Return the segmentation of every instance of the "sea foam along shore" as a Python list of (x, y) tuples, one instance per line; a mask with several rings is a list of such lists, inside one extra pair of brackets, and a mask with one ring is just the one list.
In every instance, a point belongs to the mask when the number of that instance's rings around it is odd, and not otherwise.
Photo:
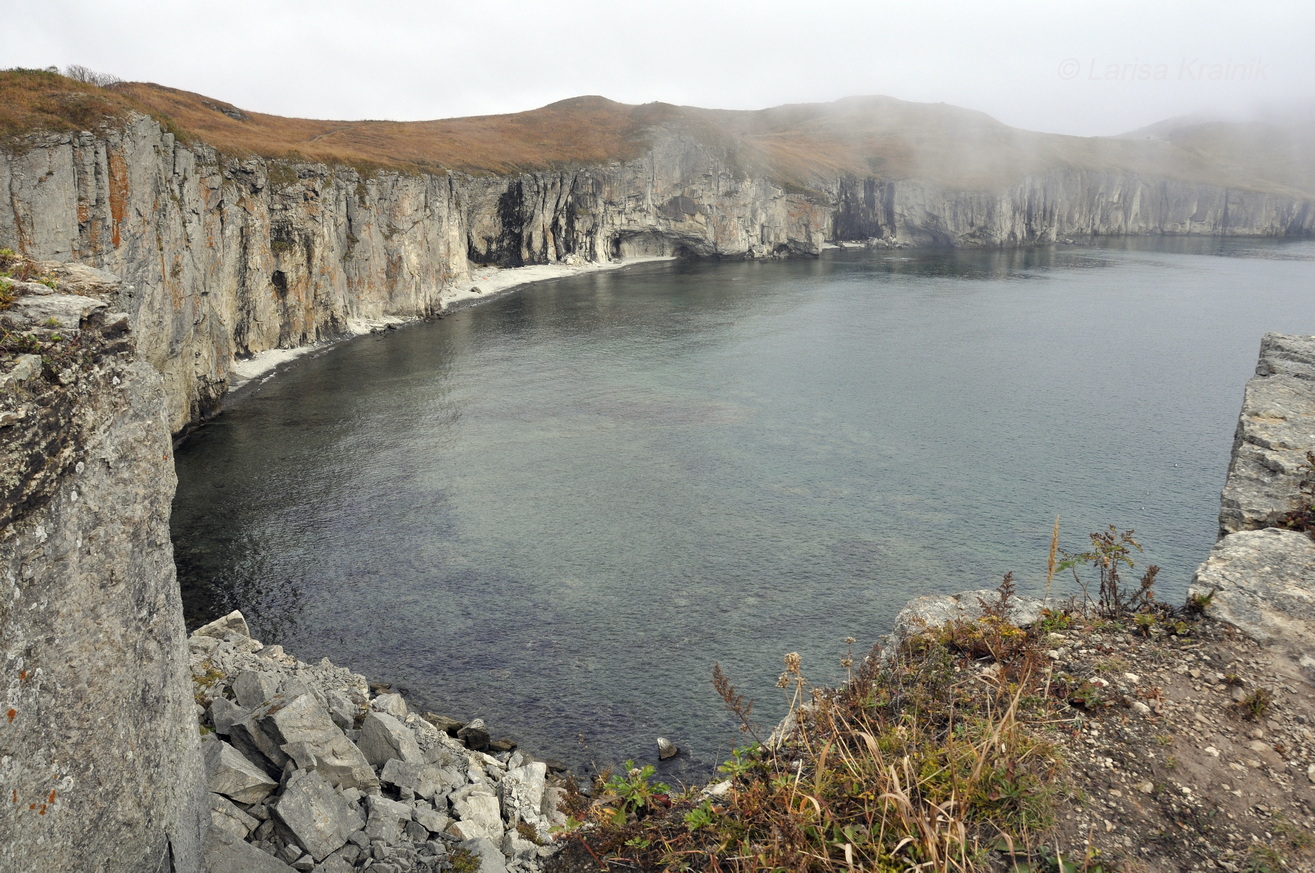
[[(582, 261), (509, 268), (487, 266), (472, 268), (466, 279), (453, 285), (442, 293), (440, 300), (443, 311), (448, 312), (477, 304), (526, 285), (588, 273), (617, 269), (650, 262), (675, 260), (671, 257), (634, 257), (619, 261), (594, 262)], [(259, 353), (251, 358), (233, 361), (230, 371), (230, 391), (254, 381), (266, 379), (282, 366), (312, 351), (342, 340), (369, 333), (391, 325), (398, 325), (418, 320), (417, 318), (386, 317), (376, 320), (350, 320), (346, 334), (334, 341), (283, 349), (273, 349)]]

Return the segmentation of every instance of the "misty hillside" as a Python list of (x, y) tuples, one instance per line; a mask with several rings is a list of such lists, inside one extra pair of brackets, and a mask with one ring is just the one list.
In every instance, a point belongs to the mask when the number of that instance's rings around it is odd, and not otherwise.
[(1028, 175), (1065, 168), (1132, 172), (1144, 176), (1302, 196), (1315, 195), (1315, 124), (1169, 123), (1122, 137), (1075, 137), (1018, 130), (977, 112), (943, 104), (917, 104), (886, 97), (856, 97), (825, 104), (789, 105), (754, 111), (715, 110), (656, 103), (629, 106), (598, 97), (579, 97), (521, 113), (418, 122), (298, 120), (251, 112), (216, 99), (153, 84), (124, 82), (104, 89), (40, 70), (0, 72), (0, 135), (11, 139), (39, 129), (62, 130), (89, 128), (134, 111), (151, 114), (184, 139), (199, 139), (232, 156), (249, 154), (412, 170), (504, 174), (516, 171), (627, 160), (639, 157), (656, 136), (691, 136), (725, 154), (731, 165), (761, 172), (791, 187), (812, 188), (842, 177), (890, 179), (921, 178), (953, 188), (988, 190), (1013, 184)]

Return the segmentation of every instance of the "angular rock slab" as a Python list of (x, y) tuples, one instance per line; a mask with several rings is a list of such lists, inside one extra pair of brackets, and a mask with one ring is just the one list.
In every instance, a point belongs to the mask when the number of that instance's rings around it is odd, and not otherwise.
[(318, 862), (346, 843), (349, 836), (363, 827), (365, 820), (360, 812), (351, 808), (348, 804), (317, 771), (295, 773), (290, 779), (282, 795), (272, 808), (273, 818), (280, 833), (286, 840), (299, 846)]
[(262, 705), (272, 698), (279, 691), (279, 678), (275, 673), (250, 670), (244, 670), (234, 680), (232, 686), (238, 705), (246, 709), (253, 709)]
[(1269, 333), (1263, 338), (1255, 377), (1247, 381), (1227, 478), (1221, 497), (1219, 521), (1221, 534), (1262, 528), (1295, 507), (1306, 451), (1315, 449), (1315, 338)]
[(366, 798), (368, 812), (365, 830), (371, 841), (381, 841), (386, 845), (394, 845), (400, 841), (405, 824), (413, 820), (413, 807), (409, 804), (391, 800), (375, 795)]
[(464, 785), (466, 780), (463, 775), (453, 769), (441, 767), (437, 764), (419, 764), (406, 762), (394, 757), (386, 762), (380, 776), (381, 782), (401, 789), (410, 790), (414, 795), (430, 800), (441, 794), (446, 794)]
[(543, 813), (543, 807), (546, 784), (547, 765), (541, 762), (532, 762), (507, 772), (500, 784), (500, 789), (507, 823), (511, 828), (520, 822), (533, 826), (540, 837), (547, 838), (551, 825)]
[(453, 810), (458, 819), (448, 830), (464, 840), (472, 840), (483, 838), (500, 842), (504, 831), (499, 801), (493, 790), (486, 785), (469, 785), (450, 796)]
[(399, 759), (407, 763), (424, 763), (424, 757), (412, 731), (397, 719), (385, 713), (369, 712), (362, 723), (359, 747), (368, 763), (380, 768), (392, 759)]
[(199, 628), (193, 632), (193, 636), (207, 637), (222, 640), (227, 638), (229, 634), (236, 633), (243, 637), (250, 637), (249, 627), (241, 611), (235, 610), (228, 614)]
[(251, 832), (259, 826), (260, 822), (246, 813), (232, 802), (219, 794), (210, 793), (211, 826), (225, 831), (240, 839), (245, 840)]
[(232, 727), (231, 736), (234, 746), (244, 752), (254, 748), (279, 769), (294, 757), (301, 768), (318, 770), (338, 788), (354, 787), (369, 791), (378, 787), (378, 780), (368, 760), (335, 723), (325, 708), (310, 694), (303, 694), (290, 700), (279, 694)]
[(205, 873), (297, 873), (293, 868), (256, 847), (229, 833), (217, 828), (211, 828), (205, 843)]
[(262, 768), (254, 764), (227, 742), (215, 741), (204, 744), (203, 749), (207, 782), (210, 791), (223, 795), (242, 804), (251, 805), (265, 798), (277, 787), (277, 782), (268, 776)]
[(1214, 592), (1206, 614), (1231, 624), (1256, 641), (1285, 651), (1299, 663), (1308, 679), (1315, 679), (1315, 542), (1305, 533), (1275, 529), (1234, 532), (1218, 542), (1206, 560), (1198, 569), (1189, 587), (1189, 594), (1203, 596)]

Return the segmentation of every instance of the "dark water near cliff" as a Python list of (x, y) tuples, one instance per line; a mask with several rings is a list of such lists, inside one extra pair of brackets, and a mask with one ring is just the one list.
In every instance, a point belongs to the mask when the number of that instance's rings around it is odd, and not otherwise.
[(1087, 532), (1111, 523), (1136, 530), (1148, 561), (1162, 565), (1161, 595), (1176, 601), (1209, 548), (1241, 395), (1263, 332), (1315, 333), (1315, 243), (1183, 242), (1001, 252), (833, 253), (816, 262), (645, 265), (533, 286), (437, 323), (350, 342), (308, 358), (247, 394), (180, 448), (173, 533), (190, 624), (241, 607), (259, 635), (310, 661), (322, 657), (407, 688), (417, 704), (460, 717), (481, 716), (534, 752), (579, 765), (653, 756), (653, 737), (665, 734), (689, 750), (685, 772), (715, 765), (739, 738), (708, 681), (719, 661), (770, 726), (782, 707), (774, 684), (784, 652), (798, 649), (817, 680), (835, 681), (846, 635), (870, 646), (909, 596), (993, 586), (1010, 569), (1030, 592), (1042, 585), (1051, 523), (1063, 514), (1061, 545), (1080, 550)]

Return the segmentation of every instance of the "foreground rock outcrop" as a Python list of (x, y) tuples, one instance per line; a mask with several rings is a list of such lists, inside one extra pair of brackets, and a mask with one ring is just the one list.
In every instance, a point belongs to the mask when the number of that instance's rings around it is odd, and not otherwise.
[(1221, 536), (1245, 530), (1255, 530), (1272, 525), (1278, 517), (1295, 507), (1307, 452), (1315, 449), (1315, 338), (1269, 333), (1262, 340), (1256, 372), (1246, 385), (1219, 517)]
[(539, 860), (551, 854), (550, 829), (564, 821), (555, 811), (560, 790), (548, 784), (548, 766), (510, 749), (495, 756), (472, 746), (487, 747), (488, 735), (473, 723), (454, 736), (437, 726), (443, 719), (412, 713), (397, 693), (372, 694), (364, 678), (323, 660), (313, 666), (251, 638), (243, 616), (235, 612), (195, 631), (190, 640), (191, 668), (202, 715), (203, 751), (210, 794), (211, 830), (205, 847), (209, 873), (233, 871), (341, 871), (367, 869), (387, 873), (445, 870), (463, 855), (483, 873), (538, 870)]
[(1263, 338), (1256, 373), (1246, 387), (1227, 479), (1221, 498), (1220, 527), (1222, 536), (1193, 578), (1189, 594), (1208, 601), (1210, 614), (1241, 629), (1245, 634), (1285, 654), (1298, 664), (1309, 681), (1315, 681), (1315, 657), (1311, 653), (1315, 637), (1315, 543), (1307, 533), (1273, 527), (1287, 513), (1299, 507), (1302, 486), (1315, 472), (1307, 468), (1307, 453), (1315, 449), (1315, 338), (1270, 333)]
[(34, 282), (10, 284), (18, 299), (0, 315), (0, 335), (7, 349), (22, 345), (26, 354), (0, 353), (0, 661), (0, 871), (171, 871), (200, 873), (205, 807), (180, 599), (167, 523), (175, 484), (161, 378), (149, 364), (136, 360), (125, 314), (112, 312), (113, 278), (70, 267), (52, 270), (46, 280), (61, 290)]

